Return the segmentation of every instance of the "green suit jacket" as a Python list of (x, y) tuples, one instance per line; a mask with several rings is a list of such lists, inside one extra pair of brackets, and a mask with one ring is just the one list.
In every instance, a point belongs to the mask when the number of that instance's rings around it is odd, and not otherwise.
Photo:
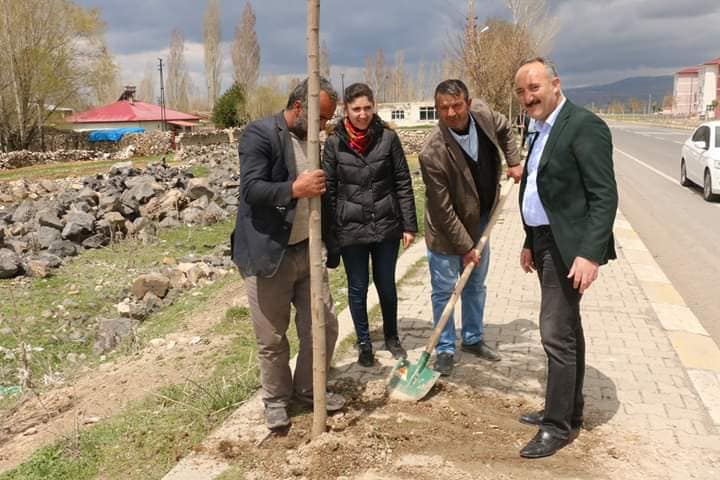
[[(610, 259), (616, 258), (612, 229), (618, 204), (618, 197), (613, 168), (613, 148), (610, 130), (602, 119), (585, 109), (566, 101), (559, 113), (551, 130), (539, 163), (537, 179), (538, 193), (549, 220), (554, 239), (565, 265), (569, 269), (575, 257), (580, 256), (604, 264)], [(526, 164), (520, 188), (520, 205), (521, 213), (528, 173)], [(526, 235), (524, 248), (532, 248), (532, 236), (523, 218)]]

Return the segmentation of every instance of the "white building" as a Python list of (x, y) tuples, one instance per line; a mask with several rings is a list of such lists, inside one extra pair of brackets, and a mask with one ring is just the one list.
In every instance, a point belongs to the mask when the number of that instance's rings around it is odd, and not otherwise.
[(376, 111), (382, 120), (400, 127), (409, 127), (429, 125), (436, 125), (438, 118), (433, 99), (425, 101), (386, 103), (380, 103), (376, 105)]

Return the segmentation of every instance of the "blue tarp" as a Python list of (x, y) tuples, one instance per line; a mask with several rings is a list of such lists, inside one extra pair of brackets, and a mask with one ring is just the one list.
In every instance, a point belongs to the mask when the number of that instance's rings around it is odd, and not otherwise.
[(90, 142), (105, 141), (109, 141), (118, 142), (125, 134), (136, 133), (141, 133), (145, 132), (145, 129), (141, 127), (128, 127), (126, 128), (122, 128), (92, 131), (87, 135)]

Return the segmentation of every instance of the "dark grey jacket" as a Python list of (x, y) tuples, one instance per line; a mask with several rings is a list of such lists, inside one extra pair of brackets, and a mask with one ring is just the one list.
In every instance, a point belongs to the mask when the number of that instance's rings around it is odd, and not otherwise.
[[(249, 124), (245, 129), (239, 143), (240, 175), (240, 196), (235, 229), (231, 237), (232, 257), (244, 277), (255, 276), (270, 277), (275, 274), (284, 255), (293, 223), (297, 201), (292, 198), (292, 184), (297, 175), (293, 148), (284, 116), (282, 111), (276, 115), (259, 119)], [(328, 251), (328, 267), (336, 267), (340, 260), (331, 242), (323, 235)]]
[(401, 239), (403, 232), (418, 232), (412, 184), (407, 162), (399, 139), (396, 133), (375, 116), (369, 127), (372, 135), (371, 142), (365, 155), (360, 155), (350, 147), (348, 134), (342, 122), (337, 125), (325, 144), (322, 164), (327, 176), (326, 208), (332, 218), (333, 235), (338, 246), (373, 243), (391, 239)]

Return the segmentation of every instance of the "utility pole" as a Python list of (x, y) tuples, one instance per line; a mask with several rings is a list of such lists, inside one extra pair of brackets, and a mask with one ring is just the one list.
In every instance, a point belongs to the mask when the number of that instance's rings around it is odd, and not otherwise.
[(345, 74), (344, 73), (340, 73), (341, 81), (341, 94), (343, 97), (343, 101), (344, 99), (344, 89), (345, 91), (344, 84), (344, 78)]
[(164, 83), (163, 76), (163, 62), (162, 58), (159, 58), (160, 90), (160, 96), (161, 118), (161, 127), (163, 132), (167, 130), (167, 124), (165, 101)]
[(652, 96), (650, 92), (648, 95), (648, 114), (649, 116), (652, 112)]

